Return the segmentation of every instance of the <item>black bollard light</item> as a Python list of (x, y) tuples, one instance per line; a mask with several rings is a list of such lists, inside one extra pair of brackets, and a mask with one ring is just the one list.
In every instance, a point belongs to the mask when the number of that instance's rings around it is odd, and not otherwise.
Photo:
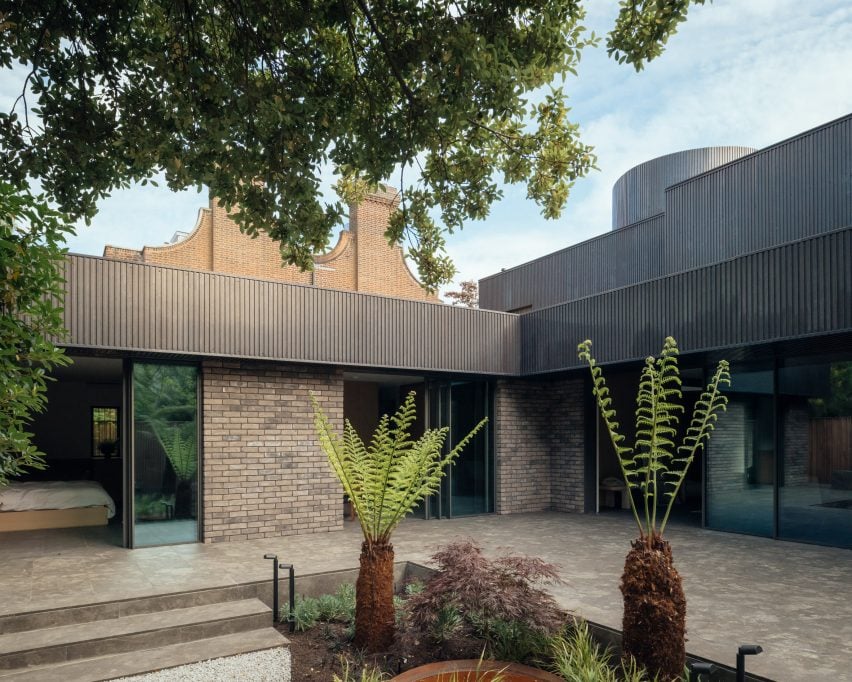
[(277, 555), (273, 554), (265, 554), (264, 559), (273, 561), (273, 623), (279, 622), (279, 588), (278, 584), (279, 580), (279, 564)]
[(690, 680), (696, 682), (700, 682), (702, 675), (707, 675), (709, 676), (715, 673), (719, 669), (716, 665), (712, 663), (704, 661), (695, 661), (688, 664), (690, 672)]
[[(289, 630), (292, 634), (295, 630), (295, 583), (294, 566), (291, 564), (285, 564), (283, 563), (278, 566), (283, 569), (287, 569), (289, 573), (289, 579), (288, 583), (289, 587), (289, 614), (287, 620), (288, 620)], [(277, 599), (277, 587), (276, 589), (276, 601)]]
[(736, 677), (737, 682), (745, 682), (745, 656), (757, 655), (763, 652), (761, 645), (753, 645), (745, 644), (739, 646), (736, 661), (737, 664)]

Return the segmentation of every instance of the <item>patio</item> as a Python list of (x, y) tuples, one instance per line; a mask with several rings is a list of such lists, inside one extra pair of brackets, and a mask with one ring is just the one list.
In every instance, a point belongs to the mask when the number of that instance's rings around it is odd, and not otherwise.
[[(852, 554), (847, 550), (805, 545), (675, 526), (668, 533), (685, 585), (688, 601), (688, 652), (733, 666), (736, 647), (742, 643), (761, 643), (765, 653), (748, 661), (748, 671), (777, 680), (852, 680), (848, 647), (852, 635)], [(22, 532), (0, 536), (0, 615), (242, 583), (270, 578), (270, 563), (261, 559), (265, 552), (277, 552), (283, 561), (292, 561), (300, 575), (357, 567), (360, 538), (358, 525), (349, 522), (341, 532), (209, 545), (193, 544), (128, 551), (108, 544), (100, 530)], [(434, 547), (461, 535), (477, 538), (488, 551), (507, 546), (518, 552), (541, 556), (560, 565), (567, 584), (553, 591), (564, 606), (601, 625), (620, 629), (621, 603), (618, 582), (628, 544), (635, 531), (630, 517), (617, 513), (592, 516), (543, 513), (433, 521), (408, 520), (393, 536), (398, 559), (424, 563)]]

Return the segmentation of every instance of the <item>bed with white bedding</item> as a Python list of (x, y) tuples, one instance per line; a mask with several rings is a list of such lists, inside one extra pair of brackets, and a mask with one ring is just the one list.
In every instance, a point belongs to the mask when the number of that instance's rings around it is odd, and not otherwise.
[(100, 525), (104, 525), (116, 514), (115, 502), (99, 483), (92, 481), (44, 481), (34, 482), (12, 483), (0, 489), (0, 531), (25, 530)]

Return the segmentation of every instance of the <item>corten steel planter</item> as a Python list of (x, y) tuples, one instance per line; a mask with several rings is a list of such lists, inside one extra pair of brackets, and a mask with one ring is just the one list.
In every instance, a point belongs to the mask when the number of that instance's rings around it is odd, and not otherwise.
[(432, 663), (412, 669), (392, 678), (392, 682), (489, 682), (499, 675), (501, 682), (564, 682), (562, 679), (550, 673), (520, 664), (495, 661), (481, 661), (477, 659), (468, 659)]

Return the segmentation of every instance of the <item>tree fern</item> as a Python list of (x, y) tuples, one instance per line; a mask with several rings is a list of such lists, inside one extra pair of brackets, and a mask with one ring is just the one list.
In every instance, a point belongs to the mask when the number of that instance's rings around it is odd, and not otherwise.
[(185, 425), (170, 425), (166, 426), (159, 424), (153, 429), (179, 481), (189, 481), (193, 479), (197, 470), (197, 447), (195, 433), (195, 422), (190, 422), (189, 426), (192, 432), (186, 437), (183, 432)]
[(342, 436), (337, 433), (313, 395), (314, 422), (320, 445), (355, 510), (367, 544), (388, 542), (394, 529), (422, 500), (436, 492), (448, 466), (454, 463), (461, 451), (488, 420), (484, 418), (469, 434), (444, 455), (444, 445), (448, 432), (447, 427), (427, 430), (415, 441), (410, 436), (410, 429), (416, 418), (415, 393), (410, 392), (396, 414), (382, 417), (367, 446), (349, 421), (345, 420)]
[[(658, 358), (648, 357), (641, 372), (636, 404), (636, 437), (632, 448), (625, 444), (602, 371), (591, 354), (591, 341), (586, 340), (578, 346), (578, 357), (589, 365), (592, 376), (594, 396), (616, 454), (626, 485), (631, 509), (642, 536), (650, 538), (663, 533), (673, 504), (695, 455), (703, 449), (714, 428), (719, 412), (726, 409), (727, 399), (721, 392), (722, 385), (731, 385), (728, 361), (720, 361), (714, 375), (696, 403), (690, 424), (680, 445), (676, 444), (680, 415), (683, 411), (681, 384), (677, 360), (678, 352), (676, 341), (668, 336)], [(633, 489), (640, 489), (644, 507), (642, 520), (631, 493)], [(657, 526), (658, 497), (664, 500), (665, 511), (662, 522)]]

